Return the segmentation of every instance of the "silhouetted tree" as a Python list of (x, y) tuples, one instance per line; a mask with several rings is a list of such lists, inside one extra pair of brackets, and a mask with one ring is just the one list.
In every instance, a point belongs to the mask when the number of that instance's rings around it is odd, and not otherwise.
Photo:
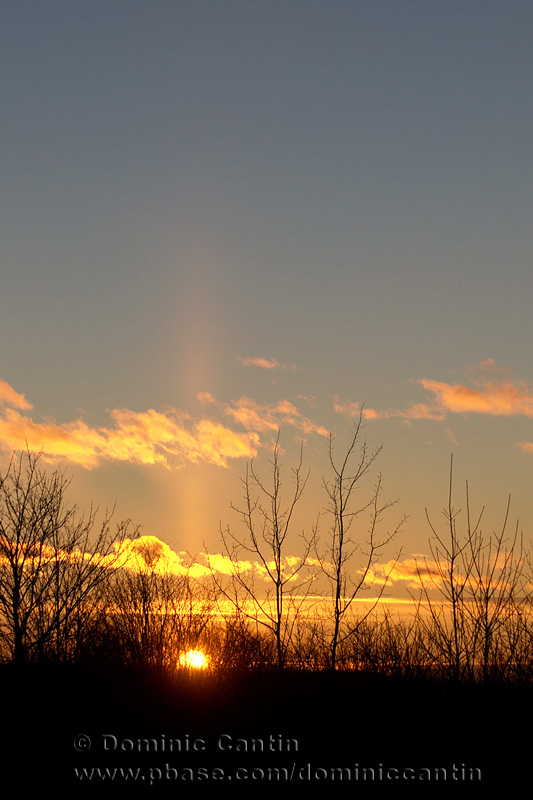
[(111, 514), (106, 514), (99, 530), (95, 532), (95, 514), (92, 509), (87, 519), (79, 518), (76, 507), (67, 505), (65, 495), (69, 482), (58, 468), (50, 473), (40, 467), (40, 456), (27, 451), (13, 457), (5, 473), (0, 475), (0, 635), (9, 658), (18, 663), (42, 657), (67, 658), (79, 643), (95, 607), (93, 594), (107, 578), (117, 556), (116, 544), (126, 535), (129, 522), (120, 523), (113, 534), (110, 527)]
[[(280, 670), (285, 667), (290, 647), (292, 631), (310, 586), (310, 574), (301, 574), (308, 569), (307, 561), (311, 550), (311, 541), (302, 537), (304, 554), (297, 558), (287, 551), (291, 529), (294, 511), (304, 491), (309, 473), (302, 475), (303, 452), (301, 448), (299, 463), (292, 471), (292, 490), (285, 506), (282, 501), (282, 473), (278, 435), (273, 451), (270, 480), (268, 484), (258, 476), (253, 461), (247, 465), (245, 478), (241, 481), (244, 489), (242, 507), (230, 506), (238, 513), (245, 533), (236, 535), (229, 527), (220, 530), (224, 553), (231, 565), (231, 586), (224, 586), (216, 579), (226, 600), (232, 604), (238, 613), (253, 620), (273, 635), (275, 641), (277, 666)], [(243, 569), (240, 562), (252, 560), (251, 569)], [(257, 570), (260, 574), (260, 581), (255, 580)]]
[[(392, 531), (381, 532), (382, 514), (397, 502), (382, 502), (382, 475), (378, 475), (374, 488), (369, 497), (359, 505), (354, 505), (354, 497), (364, 478), (371, 469), (381, 452), (381, 446), (372, 452), (368, 451), (366, 441), (361, 439), (362, 423), (362, 409), (346, 450), (337, 462), (334, 452), (335, 438), (330, 434), (328, 451), (332, 477), (323, 479), (323, 483), (330, 502), (326, 510), (331, 520), (328, 540), (325, 551), (317, 551), (318, 560), (331, 588), (333, 602), (332, 629), (330, 644), (330, 668), (336, 670), (339, 646), (356, 633), (358, 624), (369, 615), (377, 602), (354, 624), (346, 625), (347, 615), (356, 599), (372, 579), (372, 568), (385, 548), (396, 536), (404, 523), (404, 517)], [(353, 523), (368, 511), (368, 527), (365, 534), (361, 530), (354, 535)], [(387, 579), (378, 589), (378, 597), (382, 595)], [(355, 559), (356, 553), (360, 556), (357, 569)]]
[(439, 533), (425, 510), (432, 534), (429, 544), (431, 557), (418, 565), (420, 588), (420, 624), (425, 632), (429, 658), (454, 679), (487, 680), (492, 677), (504, 677), (513, 669), (520, 650), (520, 638), (525, 631), (521, 620), (527, 616), (531, 591), (526, 577), (522, 541), (517, 522), (511, 534), (507, 534), (510, 505), (509, 495), (501, 530), (486, 537), (480, 528), (484, 507), (473, 521), (471, 517), (468, 483), (466, 481), (466, 515), (464, 531), (461, 535), (458, 530), (459, 511), (453, 508), (453, 455), (450, 466), (448, 504), (444, 511), (446, 533)]

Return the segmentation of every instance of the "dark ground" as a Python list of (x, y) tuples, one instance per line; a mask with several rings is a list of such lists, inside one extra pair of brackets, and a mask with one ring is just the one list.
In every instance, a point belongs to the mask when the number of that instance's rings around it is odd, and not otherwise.
[[(221, 676), (184, 674), (164, 679), (141, 673), (65, 667), (16, 669), (7, 665), (0, 667), (2, 694), (2, 756), (5, 786), (14, 777), (18, 796), (49, 788), (63, 796), (98, 796), (109, 791), (116, 797), (161, 794), (176, 797), (216, 797), (221, 793), (248, 797), (266, 790), (273, 797), (338, 795), (354, 797), (399, 796), (405, 794), (480, 797), (497, 785), (513, 790), (529, 779), (531, 756), (530, 732), (533, 706), (532, 689), (401, 680), (351, 673), (249, 673)], [(257, 739), (263, 740), (266, 752), (252, 750)]]

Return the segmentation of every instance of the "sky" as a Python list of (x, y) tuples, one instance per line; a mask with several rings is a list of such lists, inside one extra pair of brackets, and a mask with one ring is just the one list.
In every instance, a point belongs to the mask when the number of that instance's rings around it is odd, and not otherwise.
[[(533, 532), (533, 363), (531, 358), (532, 238), (532, 4), (496, 1), (202, 0), (0, 1), (2, 203), (0, 308), (0, 456), (5, 466), (12, 452), (28, 447), (72, 477), (69, 498), (80, 505), (116, 506), (116, 517), (128, 517), (174, 552), (220, 552), (220, 526), (241, 530), (231, 503), (239, 505), (248, 461), (266, 478), (278, 430), (286, 492), (301, 447), (310, 478), (296, 516), (294, 536), (310, 529), (327, 502), (321, 478), (328, 475), (328, 436), (335, 436), (335, 454), (342, 454), (361, 408), (368, 449), (383, 447), (364, 497), (381, 469), (385, 496), (399, 502), (386, 514), (385, 528), (408, 516), (395, 546), (382, 557), (386, 561), (401, 549), (401, 563), (429, 550), (426, 511), (441, 526), (453, 453), (456, 508), (463, 508), (466, 478), (473, 509), (485, 508), (487, 534), (502, 524), (508, 495), (528, 543)], [(318, 528), (327, 535), (328, 517), (322, 514)]]

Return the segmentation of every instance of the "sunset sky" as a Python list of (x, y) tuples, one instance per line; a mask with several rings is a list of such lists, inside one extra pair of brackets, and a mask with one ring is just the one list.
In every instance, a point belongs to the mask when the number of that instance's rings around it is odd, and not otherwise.
[(229, 502), (240, 503), (245, 465), (252, 458), (265, 477), (278, 428), (288, 486), (301, 441), (311, 474), (294, 533), (309, 529), (326, 502), (320, 476), (327, 474), (327, 434), (334, 433), (340, 455), (362, 403), (368, 447), (384, 446), (379, 462), (387, 498), (400, 500), (383, 524), (409, 516), (397, 545), (384, 555), (385, 562), (402, 546), (402, 563), (429, 549), (425, 506), (440, 526), (453, 452), (458, 508), (464, 505), (464, 481), (468, 477), (472, 507), (486, 506), (486, 532), (502, 522), (508, 493), (528, 542), (533, 533), (532, 201), (532, 3), (503, 1), (349, 0), (105, 0), (0, 0), (0, 48), (2, 64), (2, 228), (0, 303), (0, 449), (4, 466), (15, 449), (42, 450), (47, 464), (64, 466), (72, 481), (69, 498), (81, 506), (112, 506), (176, 552), (217, 552), (219, 523), (239, 526)]

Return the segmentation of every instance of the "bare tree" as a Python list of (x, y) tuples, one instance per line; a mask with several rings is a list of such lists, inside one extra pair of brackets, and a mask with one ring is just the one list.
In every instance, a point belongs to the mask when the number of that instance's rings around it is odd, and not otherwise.
[[(58, 472), (49, 477), (37, 469), (37, 458), (22, 454), (17, 464), (13, 458), (7, 471), (0, 479), (0, 605), (2, 616), (0, 632), (14, 661), (19, 664), (26, 660), (37, 643), (31, 638), (31, 627), (42, 599), (48, 592), (51, 574), (48, 568), (54, 558), (49, 546), (54, 530), (65, 525), (71, 514), (63, 510), (63, 494), (67, 483)], [(24, 457), (27, 463), (24, 467)]]
[[(330, 668), (336, 670), (339, 646), (356, 633), (358, 625), (369, 616), (378, 601), (377, 599), (362, 617), (354, 624), (344, 624), (355, 600), (368, 585), (374, 564), (385, 548), (396, 536), (403, 524), (405, 518), (400, 521), (393, 530), (380, 534), (380, 525), (383, 513), (397, 502), (382, 502), (382, 477), (379, 473), (372, 494), (359, 505), (354, 505), (355, 493), (381, 453), (381, 446), (369, 453), (365, 439), (361, 438), (363, 409), (355, 423), (349, 444), (343, 456), (337, 461), (334, 454), (334, 436), (330, 435), (328, 452), (332, 475), (331, 479), (322, 479), (329, 501), (326, 511), (331, 519), (328, 543), (325, 553), (317, 551), (318, 560), (331, 588), (333, 601), (333, 625), (330, 643)], [(366, 534), (353, 535), (353, 524), (365, 512), (370, 512)], [(359, 567), (356, 572), (354, 557), (357, 553), (360, 557)], [(378, 600), (385, 588), (386, 579), (378, 591)]]
[(425, 512), (433, 535), (429, 542), (430, 558), (418, 565), (418, 575), (421, 588), (419, 599), (420, 606), (419, 621), (425, 633), (430, 659), (454, 679), (487, 680), (491, 677), (507, 675), (512, 668), (520, 645), (521, 618), (527, 607), (530, 594), (525, 576), (523, 547), (517, 521), (512, 534), (507, 534), (510, 506), (509, 496), (500, 531), (485, 537), (481, 529), (484, 507), (475, 518), (471, 518), (468, 480), (466, 484), (466, 521), (463, 535), (457, 530), (460, 511), (453, 508), (453, 455), (450, 461), (448, 504), (444, 511), (446, 535), (439, 533)]
[[(231, 584), (223, 587), (217, 579), (226, 601), (230, 602), (238, 613), (247, 617), (271, 633), (275, 641), (277, 667), (281, 670), (286, 666), (294, 624), (309, 591), (311, 577), (308, 571), (308, 559), (313, 541), (302, 536), (304, 554), (296, 558), (289, 552), (287, 546), (294, 543), (290, 537), (294, 511), (304, 491), (309, 473), (302, 475), (303, 452), (301, 447), (299, 463), (292, 471), (292, 490), (285, 506), (282, 502), (282, 473), (278, 433), (271, 462), (271, 479), (269, 485), (260, 478), (252, 461), (247, 467), (243, 481), (243, 507), (230, 506), (239, 515), (245, 532), (241, 535), (235, 535), (229, 527), (220, 530), (224, 553), (231, 565)], [(252, 558), (252, 570), (242, 569), (242, 562)], [(260, 585), (256, 579), (256, 571), (261, 574)]]
[(94, 592), (106, 580), (117, 554), (116, 545), (127, 533), (129, 522), (120, 523), (113, 534), (110, 527), (110, 513), (106, 515), (99, 531), (94, 533), (95, 512), (91, 511), (87, 519), (79, 518), (75, 506), (67, 506), (65, 495), (69, 482), (58, 468), (50, 474), (40, 467), (40, 456), (27, 451), (13, 457), (5, 473), (0, 475), (0, 637), (10, 658), (18, 664), (41, 657), (66, 658), (77, 645), (94, 609)]

